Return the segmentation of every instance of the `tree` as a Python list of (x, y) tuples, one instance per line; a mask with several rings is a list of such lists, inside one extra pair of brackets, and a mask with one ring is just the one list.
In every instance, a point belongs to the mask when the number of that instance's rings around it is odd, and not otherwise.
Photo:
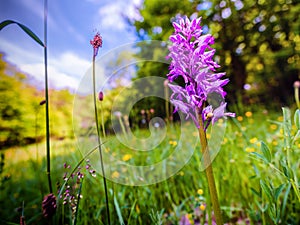
[[(171, 24), (172, 18), (179, 14), (189, 16), (196, 12), (202, 19), (204, 27), (204, 32), (209, 32), (213, 34), (215, 38), (215, 46), (217, 50), (217, 55), (216, 60), (222, 65), (221, 70), (226, 71), (231, 83), (226, 87), (229, 93), (228, 97), (231, 102), (236, 103), (240, 100), (246, 103), (270, 103), (269, 99), (276, 99), (280, 103), (288, 103), (292, 95), (292, 83), (296, 80), (300, 70), (300, 61), (299, 57), (300, 47), (300, 38), (299, 34), (300, 20), (298, 14), (300, 9), (300, 5), (298, 1), (286, 0), (288, 1), (276, 0), (268, 1), (262, 0), (256, 1), (252, 0), (240, 1), (242, 0), (220, 1), (216, 0), (206, 1), (191, 1), (187, 0), (179, 1), (171, 1), (145, 0), (140, 9), (140, 14), (143, 19), (133, 22), (138, 36), (142, 39), (149, 39), (167, 41), (169, 36), (173, 31)], [(167, 65), (155, 67), (150, 63), (146, 63), (139, 67), (138, 77), (142, 77), (151, 74), (159, 74), (163, 76), (167, 73)], [(156, 51), (153, 49), (145, 50), (140, 51), (139, 55), (148, 54)], [(246, 90), (249, 86), (251, 90)]]
[[(0, 54), (0, 131), (0, 149), (15, 145), (20, 145), (27, 144), (42, 140), (45, 132), (42, 132), (45, 128), (44, 122), (45, 118), (44, 107), (40, 103), (43, 98), (43, 91), (38, 89), (37, 87), (29, 83), (34, 83), (33, 79), (29, 82), (29, 76), (22, 73), (12, 65), (9, 63), (4, 61), (3, 54)], [(51, 126), (53, 126), (52, 135), (54, 137), (73, 137), (72, 128), (72, 107), (73, 95), (67, 90), (51, 90), (50, 97), (51, 106), (50, 110), (51, 118)]]

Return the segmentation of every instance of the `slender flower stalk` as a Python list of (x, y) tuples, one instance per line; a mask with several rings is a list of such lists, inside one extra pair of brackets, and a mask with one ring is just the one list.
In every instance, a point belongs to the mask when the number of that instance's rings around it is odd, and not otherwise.
[(105, 128), (104, 123), (104, 117), (103, 112), (104, 114), (103, 107), (103, 103), (104, 95), (102, 91), (100, 91), (98, 97), (99, 101), (100, 101), (101, 117), (101, 123), (102, 127), (103, 137), (106, 138)]
[[(90, 43), (93, 47), (93, 65), (92, 69), (93, 85), (93, 92), (94, 106), (95, 118), (98, 141), (99, 151), (101, 164), (101, 168), (103, 177), (103, 180), (105, 192), (106, 204), (107, 220), (109, 225), (111, 224), (110, 219), (109, 205), (107, 185), (106, 180), (104, 167), (102, 150), (101, 143), (100, 132), (98, 116), (97, 105), (96, 85), (95, 72), (95, 59), (98, 53), (99, 48), (102, 47), (102, 38), (98, 32), (94, 37), (94, 39), (90, 41)], [(99, 98), (100, 100), (100, 95)]]
[(300, 109), (299, 93), (300, 83), (300, 81), (295, 81), (293, 87), (294, 85), (294, 93), (296, 104), (298, 109)]
[(207, 139), (203, 122), (201, 117), (199, 117), (199, 124), (200, 126), (198, 130), (200, 139), (202, 152), (203, 158), (203, 162), (207, 179), (208, 184), (209, 188), (210, 196), (214, 211), (214, 213), (216, 216), (216, 223), (219, 225), (219, 224), (223, 224), (222, 220), (222, 216), (219, 203), (218, 196), (215, 183), (213, 169), (211, 163), (211, 161), (209, 151), (207, 144)]
[(169, 52), (168, 56), (171, 60), (169, 75), (167, 75), (170, 82), (175, 81), (178, 77), (182, 77), (184, 82), (184, 87), (174, 84), (169, 83), (168, 85), (173, 92), (170, 98), (171, 103), (175, 106), (175, 112), (179, 110), (186, 114), (186, 118), (191, 118), (198, 129), (202, 148), (203, 161), (212, 203), (217, 225), (223, 224), (221, 212), (211, 163), (210, 154), (207, 144), (206, 131), (209, 125), (217, 122), (219, 118), (226, 116), (235, 117), (234, 113), (224, 112), (227, 104), (224, 99), (226, 93), (223, 88), (229, 81), (228, 79), (220, 80), (226, 73), (215, 73), (216, 68), (220, 67), (213, 59), (215, 51), (211, 46), (214, 42), (213, 36), (209, 34), (202, 35), (201, 18), (194, 19), (191, 21), (187, 18), (178, 18), (178, 21), (173, 23), (175, 31), (169, 38), (172, 43), (169, 47)]
[(167, 123), (169, 123), (170, 118), (169, 103), (169, 90), (168, 85), (169, 81), (167, 80), (165, 80), (164, 83), (164, 88), (165, 102), (166, 118)]
[(47, 166), (47, 170), (48, 184), (50, 193), (52, 193), (52, 186), (50, 170), (50, 133), (49, 114), (49, 104), (48, 85), (48, 79), (47, 60), (47, 22), (48, 4), (48, 0), (45, 0), (44, 3), (44, 56), (45, 76), (45, 97), (46, 117), (46, 148)]

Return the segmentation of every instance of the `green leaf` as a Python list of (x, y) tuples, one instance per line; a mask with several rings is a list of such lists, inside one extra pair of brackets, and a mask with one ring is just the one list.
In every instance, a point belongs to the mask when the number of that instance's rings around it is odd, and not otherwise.
[(268, 209), (268, 213), (273, 222), (277, 221), (276, 220), (276, 207), (274, 203), (273, 204), (272, 203)]
[(251, 154), (255, 156), (257, 159), (261, 159), (262, 160), (266, 163), (268, 163), (267, 159), (265, 158), (266, 157), (256, 152), (252, 152)]
[(291, 170), (288, 166), (286, 162), (287, 161), (282, 160), (281, 159), (280, 164), (282, 167), (284, 175), (289, 179), (291, 179), (293, 176), (293, 174)]
[(119, 220), (120, 225), (125, 225), (122, 215), (121, 210), (118, 203), (116, 196), (114, 196), (114, 202), (117, 213)]
[(300, 129), (300, 110), (298, 109), (297, 109), (294, 114), (294, 122), (298, 130)]
[(254, 194), (260, 198), (261, 198), (261, 194), (253, 188), (251, 187), (250, 189)]
[(262, 180), (260, 180), (260, 185), (262, 189), (271, 203), (273, 202), (273, 198), (272, 191), (268, 184), (267, 184)]
[(277, 187), (274, 191), (274, 197), (276, 201), (277, 201), (281, 193), (285, 187), (285, 184), (281, 184), (281, 185)]
[(79, 189), (77, 195), (77, 202), (75, 214), (73, 225), (76, 225), (77, 223), (78, 214), (80, 201), (81, 198), (80, 197), (83, 183), (83, 179), (80, 183)]
[(284, 137), (285, 147), (286, 147), (290, 148), (291, 134), (292, 127), (290, 111), (288, 108), (282, 108), (283, 114), (283, 129)]
[(284, 195), (283, 201), (282, 203), (281, 216), (283, 217), (285, 213), (286, 205), (287, 207), (288, 196), (290, 192), (291, 188), (291, 183), (288, 183), (288, 186)]
[(132, 205), (128, 219), (128, 223), (126, 224), (131, 224), (130, 221), (131, 223), (131, 218), (134, 211), (137, 200), (136, 198), (134, 202)]
[(269, 164), (271, 161), (271, 157), (272, 159), (270, 149), (268, 147), (264, 142), (261, 142), (261, 150), (263, 154), (263, 155), (266, 159)]
[(45, 45), (43, 43), (36, 34), (33, 33), (29, 28), (22, 24), (12, 20), (6, 20), (0, 23), (0, 31), (5, 27), (11, 24), (16, 24), (26, 33), (34, 40), (43, 47), (45, 47)]

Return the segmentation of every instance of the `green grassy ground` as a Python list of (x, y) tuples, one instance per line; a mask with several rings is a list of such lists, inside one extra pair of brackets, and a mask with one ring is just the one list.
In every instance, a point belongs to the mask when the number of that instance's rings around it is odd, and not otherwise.
[[(284, 175), (276, 170), (275, 166), (284, 171), (280, 162), (286, 159), (287, 153), (281, 114), (253, 114), (249, 112), (227, 122), (226, 132), (221, 145), (221, 150), (214, 161), (213, 165), (220, 203), (223, 211), (224, 219), (228, 224), (257, 224), (298, 224), (300, 205), (295, 188), (299, 187), (299, 164), (298, 159), (300, 146), (299, 141), (294, 142), (289, 152), (289, 164), (287, 168), (293, 171), (291, 177), (294, 183), (289, 182)], [(146, 186), (128, 186), (108, 181), (110, 208), (112, 224), (142, 224), (178, 224), (183, 217), (188, 218), (191, 224), (204, 224), (211, 211), (205, 173), (199, 168), (200, 148), (198, 143), (195, 147), (195, 152), (183, 168), (164, 181)], [(42, 217), (41, 204), (44, 195), (48, 194), (45, 157), (44, 143), (40, 144), (9, 149), (4, 151), (4, 167), (1, 173), (0, 216), (1, 224), (19, 224), (19, 219), (22, 211), (21, 206), (24, 201), (24, 213), (26, 220), (26, 224), (71, 224), (71, 213), (67, 205), (60, 204), (54, 220), (49, 222)], [(161, 161), (165, 158), (171, 156), (179, 144), (188, 142), (191, 138), (197, 136), (196, 130), (188, 126), (182, 131), (175, 125), (167, 130), (167, 135), (154, 151), (136, 153), (118, 141), (116, 137), (111, 137), (106, 140), (104, 152), (111, 154), (128, 164), (138, 166)], [(94, 177), (86, 174), (82, 186), (80, 202), (77, 215), (77, 224), (106, 224), (105, 198), (101, 175)], [(61, 141), (52, 141), (51, 174), (56, 195), (64, 181), (63, 176), (66, 171), (63, 165), (65, 161), (74, 167), (86, 152), (79, 148), (75, 140), (65, 140)], [(114, 164), (106, 166), (106, 171), (110, 177), (116, 180), (126, 175), (124, 181), (130, 183), (130, 179), (135, 179), (134, 175)], [(269, 148), (272, 156), (271, 163), (265, 163), (258, 157), (253, 152), (263, 155), (261, 148), (261, 141), (265, 142)], [(277, 198), (272, 201), (267, 189), (263, 188), (265, 182), (270, 186)], [(149, 137), (149, 131), (140, 130), (135, 133), (138, 137)], [(272, 219), (272, 206), (276, 209), (274, 214), (280, 218), (276, 221)], [(188, 145), (180, 148), (193, 148), (194, 146)], [(158, 176), (157, 171), (149, 176)], [(282, 190), (276, 189), (282, 184)], [(181, 138), (180, 132), (186, 133)], [(97, 158), (95, 153), (90, 158)], [(294, 125), (291, 132), (296, 130)]]

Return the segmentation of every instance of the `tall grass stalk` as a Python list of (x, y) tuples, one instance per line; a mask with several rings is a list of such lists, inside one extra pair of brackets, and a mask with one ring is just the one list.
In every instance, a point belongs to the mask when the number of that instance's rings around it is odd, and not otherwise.
[(169, 103), (169, 93), (168, 80), (165, 80), (164, 84), (164, 88), (165, 102), (166, 118), (167, 123), (169, 123), (170, 118)]
[(52, 193), (52, 186), (50, 170), (51, 167), (50, 162), (50, 134), (49, 115), (49, 104), (48, 85), (48, 78), (47, 59), (47, 24), (48, 4), (48, 0), (44, 0), (44, 58), (45, 78), (45, 97), (46, 103), (45, 101), (46, 113), (46, 148), (47, 168), (47, 174), (48, 180), (49, 192)]
[(108, 194), (107, 185), (106, 180), (104, 167), (102, 150), (101, 143), (100, 132), (98, 116), (97, 105), (96, 87), (95, 74), (95, 60), (96, 54), (93, 54), (93, 66), (92, 70), (93, 84), (93, 95), (94, 105), (95, 119), (97, 134), (98, 146), (100, 157), (101, 164), (101, 168), (103, 179), (104, 188), (105, 192), (106, 205), (107, 219), (109, 225), (111, 224), (110, 219), (109, 205)]
[(106, 135), (104, 121), (104, 117), (103, 113), (104, 115), (103, 104), (101, 100), (100, 102), (101, 116), (101, 123), (102, 127), (103, 137), (106, 138)]
[(215, 183), (213, 171), (212, 164), (207, 143), (207, 139), (205, 129), (202, 118), (202, 113), (200, 112), (198, 116), (199, 125), (200, 125), (199, 129), (198, 129), (201, 145), (203, 157), (203, 166), (204, 166), (210, 194), (210, 199), (212, 204), (217, 225), (223, 225), (222, 218), (222, 216), (218, 199), (218, 196)]

